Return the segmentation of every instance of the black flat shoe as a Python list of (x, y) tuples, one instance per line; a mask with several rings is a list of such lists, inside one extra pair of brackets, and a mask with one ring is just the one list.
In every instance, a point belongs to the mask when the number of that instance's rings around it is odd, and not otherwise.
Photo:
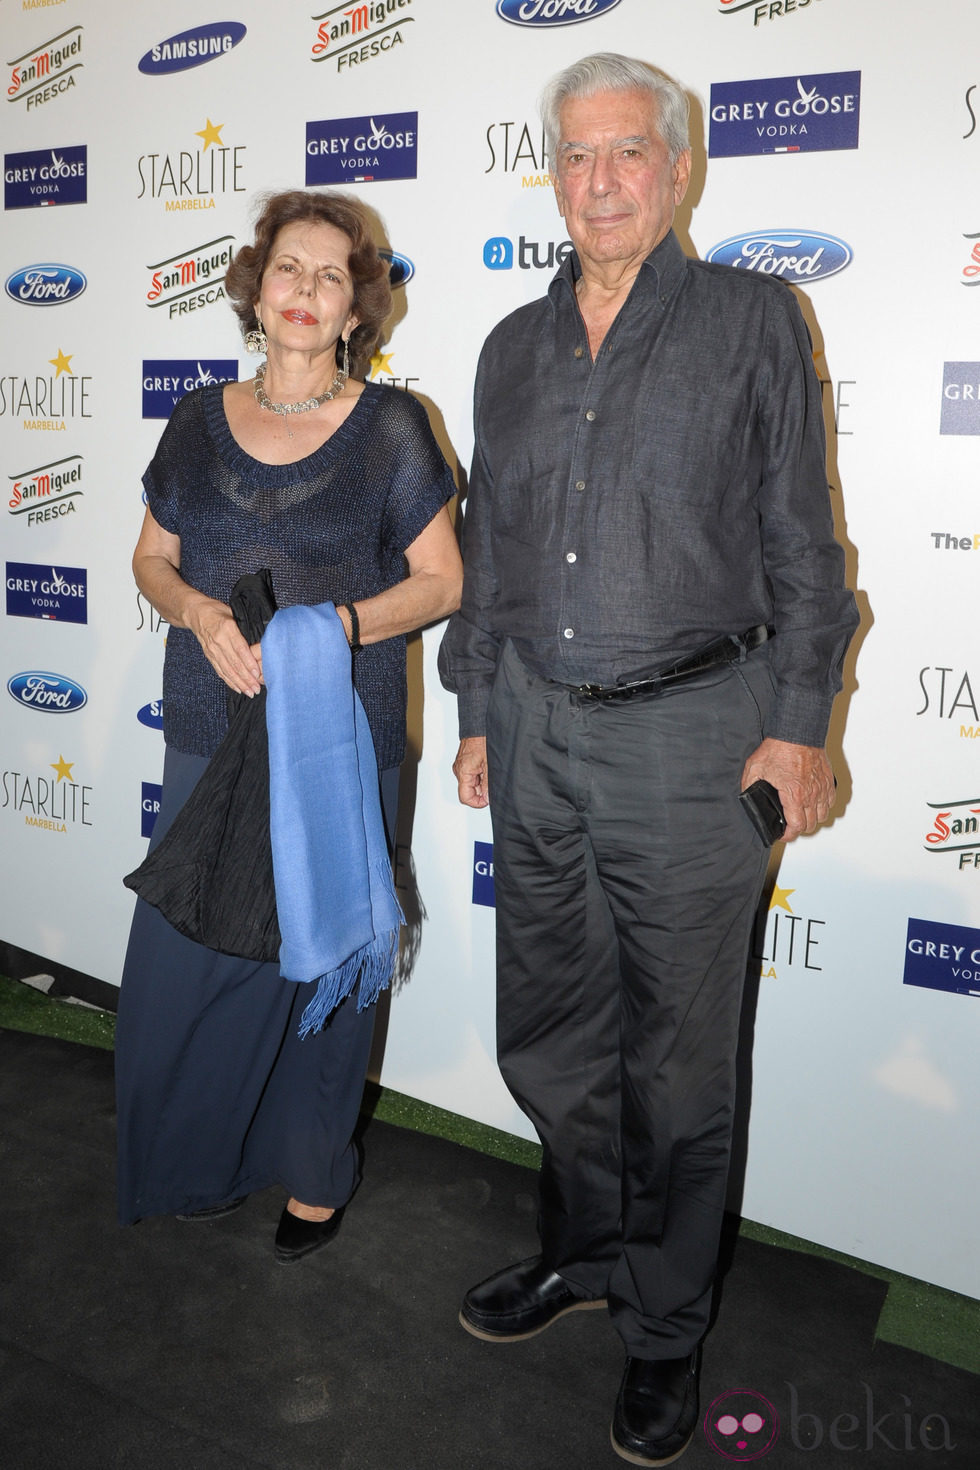
[(337, 1208), (331, 1216), (322, 1221), (309, 1221), (293, 1215), (286, 1206), (281, 1215), (275, 1238), (275, 1256), (278, 1261), (284, 1263), (295, 1261), (329, 1243), (338, 1232), (344, 1213), (344, 1207)]
[(588, 1299), (576, 1296), (564, 1280), (543, 1263), (540, 1257), (534, 1257), (500, 1271), (466, 1293), (459, 1316), (460, 1324), (474, 1336), (489, 1341), (517, 1341), (540, 1333), (559, 1317), (571, 1311), (604, 1307), (606, 1299)]
[(667, 1466), (681, 1456), (693, 1437), (698, 1415), (698, 1394), (700, 1363), (700, 1347), (684, 1358), (656, 1361), (628, 1358), (617, 1400), (611, 1430), (612, 1447), (620, 1457), (635, 1465), (653, 1467)]
[(183, 1222), (200, 1222), (215, 1221), (225, 1217), (237, 1211), (244, 1203), (246, 1197), (242, 1196), (225, 1203), (192, 1212), (177, 1213), (176, 1218)]

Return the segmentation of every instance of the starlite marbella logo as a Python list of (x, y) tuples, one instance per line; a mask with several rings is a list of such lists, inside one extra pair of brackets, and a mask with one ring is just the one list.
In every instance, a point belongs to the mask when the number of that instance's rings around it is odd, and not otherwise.
[(418, 112), (401, 113), (308, 122), (306, 129), (306, 185), (314, 185), (417, 178)]
[(83, 495), (81, 485), (83, 469), (82, 456), (76, 454), (11, 476), (8, 502), (8, 515), (25, 518), (27, 526), (36, 526), (76, 512), (76, 500)]
[(516, 25), (540, 27), (566, 26), (594, 19), (616, 7), (621, 0), (497, 0), (496, 13), (502, 19)]
[(925, 666), (919, 670), (918, 682), (923, 704), (915, 711), (917, 717), (928, 715), (941, 721), (959, 721), (959, 738), (972, 739), (980, 738), (980, 711), (977, 697), (974, 693), (969, 669), (958, 666)]
[(238, 380), (238, 364), (236, 360), (143, 360), (142, 396), (143, 418), (169, 418), (178, 400), (196, 388)]
[(12, 676), (7, 683), (7, 691), (17, 703), (31, 710), (51, 714), (59, 714), (75, 712), (86, 705), (88, 697), (84, 688), (75, 681), (65, 676), (45, 671), (31, 670)]
[(78, 297), (86, 290), (87, 278), (82, 272), (68, 265), (52, 263), (43, 263), (25, 267), (12, 273), (5, 283), (6, 294), (14, 301), (33, 306), (50, 306), (62, 304)]
[(910, 918), (907, 929), (904, 984), (965, 995), (980, 996), (980, 930), (963, 926)]
[(815, 0), (718, 0), (718, 13), (728, 15), (745, 12), (752, 12), (753, 25), (757, 27), (764, 22), (784, 18), (795, 12), (807, 9)]
[(216, 208), (215, 199), (231, 193), (245, 192), (246, 186), (243, 180), (245, 145), (226, 145), (221, 137), (225, 123), (215, 123), (208, 117), (203, 128), (193, 134), (202, 141), (196, 150), (183, 149), (176, 152), (152, 152), (141, 155), (138, 161), (140, 187), (137, 199), (163, 200), (166, 212), (173, 212)]
[(25, 430), (66, 431), (66, 420), (92, 417), (88, 402), (93, 377), (86, 374), (76, 374), (71, 367), (75, 354), (69, 354), (59, 347), (57, 355), (46, 363), (55, 369), (55, 374), (45, 376), (40, 373), (0, 375), (0, 416), (22, 416), (21, 425)]
[(730, 237), (714, 246), (706, 256), (707, 261), (728, 265), (758, 274), (775, 276), (793, 284), (804, 285), (836, 274), (845, 269), (852, 259), (852, 249), (842, 240), (828, 234), (782, 230), (756, 232)]
[(226, 21), (203, 25), (174, 35), (152, 47), (138, 62), (139, 72), (149, 75), (168, 74), (200, 66), (227, 54), (245, 38), (247, 28), (239, 22)]
[(486, 140), (489, 159), (484, 175), (498, 171), (515, 177), (519, 174), (522, 189), (551, 186), (552, 178), (547, 168), (546, 141), (542, 124), (505, 120), (489, 124), (486, 131)]
[(711, 84), (709, 157), (727, 157), (760, 154), (854, 149), (858, 147), (861, 72), (848, 72)]
[(87, 145), (36, 150), (6, 154), (4, 160), (4, 207), (8, 210), (55, 205), (83, 203), (87, 202)]
[(234, 254), (234, 237), (225, 235), (149, 266), (150, 278), (145, 297), (146, 305), (153, 309), (165, 308), (170, 319), (178, 318), (200, 308), (225, 299), (223, 280)]
[(413, 0), (369, 0), (369, 3), (336, 5), (311, 18), (317, 27), (310, 58), (314, 63), (335, 62), (337, 73), (360, 66), (404, 44), (406, 27), (414, 23), (414, 17), (403, 13), (412, 5)]
[(10, 561), (6, 565), (6, 615), (87, 624), (87, 572), (83, 568), (60, 566), (45, 566)]
[(25, 825), (61, 834), (76, 826), (91, 827), (90, 807), (93, 788), (76, 780), (74, 776), (75, 761), (67, 761), (60, 751), (58, 760), (48, 763), (55, 776), (7, 769), (0, 772), (0, 809), (13, 815), (23, 814)]
[(8, 63), (10, 69), (7, 91), (7, 102), (24, 102), (29, 112), (63, 95), (76, 86), (76, 74), (82, 67), (82, 26), (76, 25), (45, 42), (39, 47)]

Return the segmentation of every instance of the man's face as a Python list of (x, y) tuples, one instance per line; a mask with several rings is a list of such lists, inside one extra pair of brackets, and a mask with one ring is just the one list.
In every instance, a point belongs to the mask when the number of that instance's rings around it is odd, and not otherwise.
[(670, 230), (676, 205), (684, 198), (690, 176), (690, 153), (685, 151), (673, 165), (658, 131), (658, 104), (646, 91), (606, 91), (587, 98), (567, 100), (560, 110), (560, 137), (557, 149), (555, 188), (558, 207), (584, 267), (642, 261)]

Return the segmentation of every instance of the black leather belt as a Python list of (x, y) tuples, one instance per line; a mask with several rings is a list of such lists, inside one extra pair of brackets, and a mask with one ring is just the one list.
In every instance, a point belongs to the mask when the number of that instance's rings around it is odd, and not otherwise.
[(628, 700), (682, 682), (716, 666), (743, 660), (747, 653), (760, 646), (772, 636), (773, 630), (765, 625), (758, 625), (738, 635), (727, 635), (716, 640), (652, 678), (621, 685), (605, 686), (590, 684), (579, 686), (564, 686), (579, 697), (604, 702)]

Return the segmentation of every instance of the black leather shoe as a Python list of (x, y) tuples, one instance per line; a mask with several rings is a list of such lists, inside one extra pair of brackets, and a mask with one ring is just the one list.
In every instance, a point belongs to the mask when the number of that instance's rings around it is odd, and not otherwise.
[(202, 1222), (219, 1220), (237, 1211), (245, 1203), (245, 1197), (243, 1196), (222, 1204), (192, 1212), (178, 1213), (175, 1218), (183, 1222)]
[(668, 1466), (681, 1456), (693, 1437), (698, 1415), (698, 1393), (700, 1366), (700, 1347), (684, 1358), (655, 1361), (628, 1358), (617, 1400), (611, 1428), (612, 1446), (622, 1458), (636, 1466)]
[(322, 1221), (308, 1221), (293, 1215), (286, 1206), (281, 1215), (275, 1238), (275, 1255), (278, 1262), (287, 1263), (295, 1261), (329, 1243), (337, 1235), (344, 1213), (344, 1207), (337, 1208), (331, 1216)]
[(605, 1299), (586, 1299), (576, 1296), (564, 1280), (543, 1263), (540, 1257), (534, 1257), (500, 1271), (467, 1292), (459, 1316), (462, 1326), (475, 1337), (490, 1341), (515, 1341), (537, 1335), (560, 1316), (575, 1310), (605, 1307)]

